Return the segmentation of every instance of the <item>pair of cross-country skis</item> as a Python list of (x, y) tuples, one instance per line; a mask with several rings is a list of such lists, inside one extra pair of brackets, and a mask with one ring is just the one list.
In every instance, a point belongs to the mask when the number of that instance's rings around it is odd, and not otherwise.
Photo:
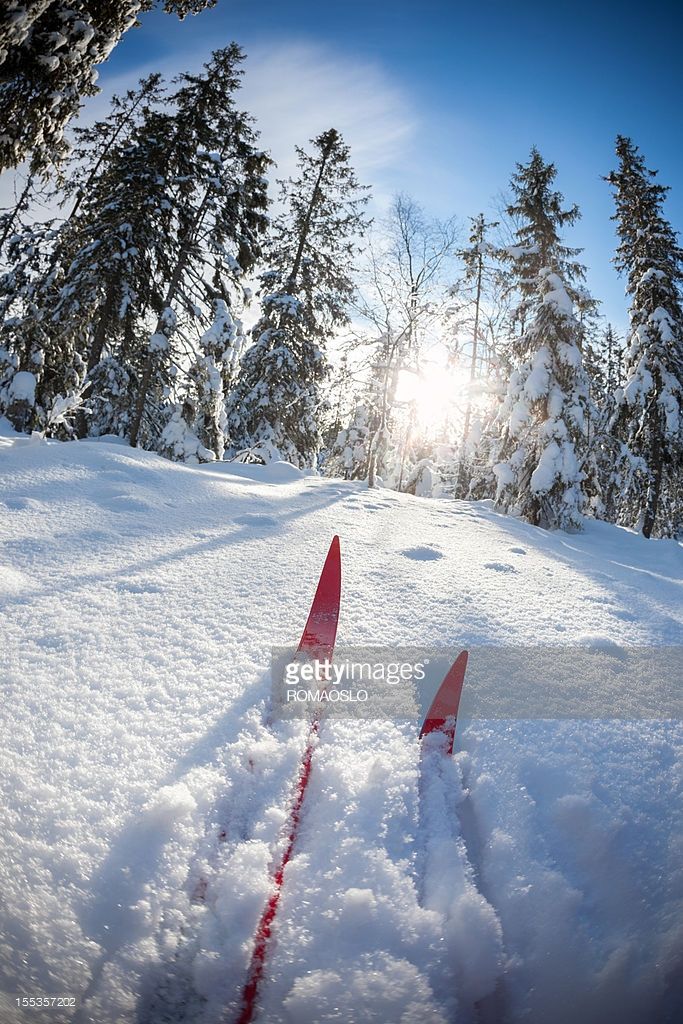
[[(271, 869), (271, 883), (270, 892), (257, 925), (250, 962), (236, 1024), (251, 1024), (256, 1014), (261, 986), (266, 972), (270, 943), (281, 897), (286, 867), (294, 852), (304, 802), (312, 770), (313, 756), (318, 740), (321, 722), (320, 713), (315, 713), (312, 719), (306, 744), (300, 763), (287, 821), (282, 849)], [(332, 541), (297, 651), (297, 657), (328, 663), (333, 658), (341, 599), (341, 556), (339, 539), (336, 535)], [(458, 710), (468, 656), (463, 650), (447, 673), (430, 706), (420, 732), (420, 738), (434, 732), (442, 732), (444, 739), (441, 747), (444, 757), (452, 754)]]

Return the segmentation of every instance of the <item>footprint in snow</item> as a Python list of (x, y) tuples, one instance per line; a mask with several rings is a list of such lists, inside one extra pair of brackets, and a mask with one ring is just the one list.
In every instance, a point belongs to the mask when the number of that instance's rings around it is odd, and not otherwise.
[(508, 550), (512, 553), (523, 555), (527, 553), (525, 548), (520, 547), (512, 547)]
[(496, 562), (489, 562), (484, 564), (484, 568), (490, 569), (502, 573), (517, 573), (518, 570), (508, 563)]
[(162, 592), (162, 588), (155, 583), (143, 581), (126, 581), (116, 583), (115, 589), (120, 592), (134, 594), (154, 594)]
[(637, 620), (637, 616), (631, 612), (624, 609), (618, 609), (611, 610), (611, 614), (615, 617), (621, 620), (628, 622), (635, 621)]
[(267, 515), (255, 513), (245, 513), (234, 518), (235, 523), (242, 526), (248, 526), (256, 528), (272, 528), (277, 526), (277, 521), (274, 517)]
[(155, 508), (152, 504), (136, 496), (127, 494), (116, 494), (106, 496), (98, 503), (103, 507), (115, 513), (126, 513), (149, 512)]
[(406, 549), (400, 552), (406, 557), (414, 560), (423, 561), (440, 559), (444, 557), (443, 553), (429, 546), (420, 546), (412, 548)]
[(91, 530), (85, 529), (80, 534), (80, 539), (84, 542), (96, 544), (106, 543), (110, 541), (111, 537), (110, 533), (106, 531), (97, 529)]
[(372, 503), (360, 498), (352, 497), (347, 499), (347, 505), (349, 504), (366, 510), (377, 510), (385, 507), (385, 504)]
[(101, 477), (114, 480), (130, 480), (130, 475), (127, 471), (119, 469), (109, 469), (100, 472)]
[(65, 638), (57, 635), (46, 635), (41, 637), (36, 637), (34, 641), (36, 645), (47, 650), (59, 650), (67, 644)]
[(42, 503), (25, 497), (9, 498), (2, 499), (5, 506), (13, 510), (25, 510), (33, 507), (39, 509), (42, 507)]

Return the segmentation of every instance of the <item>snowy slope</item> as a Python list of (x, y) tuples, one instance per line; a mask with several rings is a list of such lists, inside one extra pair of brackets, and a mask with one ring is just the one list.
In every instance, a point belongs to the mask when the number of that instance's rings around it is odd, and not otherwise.
[[(233, 1021), (250, 953), (306, 732), (305, 722), (267, 724), (270, 647), (298, 640), (330, 538), (340, 534), (345, 564), (339, 642), (453, 647), (496, 644), (676, 645), (683, 639), (683, 551), (672, 541), (651, 542), (606, 524), (590, 524), (582, 536), (549, 535), (476, 504), (430, 501), (299, 474), (289, 466), (188, 468), (110, 442), (55, 444), (0, 438), (0, 584), (3, 703), (0, 952), (0, 1019), (96, 1022)], [(322, 730), (295, 859), (289, 865), (261, 1009), (261, 1022), (566, 1021), (675, 1021), (683, 1009), (683, 730), (679, 721), (509, 721), (463, 721), (452, 762), (418, 749), (417, 723), (328, 721)], [(76, 995), (78, 1010), (20, 1010), (16, 995)]]

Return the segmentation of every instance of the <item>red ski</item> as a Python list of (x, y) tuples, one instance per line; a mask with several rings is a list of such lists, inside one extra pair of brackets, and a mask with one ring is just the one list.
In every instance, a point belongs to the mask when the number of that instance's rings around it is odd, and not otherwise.
[[(272, 891), (258, 923), (247, 979), (242, 995), (242, 1005), (236, 1024), (251, 1024), (255, 1013), (270, 940), (283, 886), (285, 868), (292, 856), (300, 822), (302, 807), (312, 768), (312, 758), (319, 732), (320, 719), (317, 713), (312, 722), (301, 764), (288, 821), (286, 839), (282, 854), (272, 869)], [(319, 661), (329, 661), (333, 656), (339, 612), (341, 587), (341, 562), (339, 538), (334, 536), (322, 572), (307, 621), (297, 651), (297, 656)]]
[(336, 636), (340, 602), (341, 582), (341, 561), (339, 537), (335, 536), (332, 541), (320, 578), (308, 618), (296, 653), (321, 661), (332, 659)]
[(443, 732), (447, 738), (447, 755), (452, 754), (459, 706), (464, 681), (468, 658), (468, 651), (462, 651), (446, 675), (437, 692), (429, 708), (420, 732), (420, 740), (427, 734), (437, 731)]

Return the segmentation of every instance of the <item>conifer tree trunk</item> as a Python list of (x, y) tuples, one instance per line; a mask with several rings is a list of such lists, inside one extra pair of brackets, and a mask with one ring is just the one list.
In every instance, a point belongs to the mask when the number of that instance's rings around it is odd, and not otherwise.
[(114, 283), (110, 281), (105, 295), (105, 299), (93, 338), (87, 362), (87, 373), (91, 372), (101, 360), (106, 338), (107, 327), (113, 310), (115, 290)]
[(315, 184), (303, 223), (292, 270), (288, 279), (287, 286), (290, 291), (294, 291), (301, 266), (301, 263), (310, 231), (312, 217), (314, 210), (321, 198), (321, 185), (329, 158), (339, 134), (333, 129), (328, 132), (326, 141), (322, 149), (320, 166)]
[[(86, 376), (90, 374), (101, 360), (108, 327), (113, 309), (115, 288), (114, 283), (110, 281), (105, 295), (105, 299), (93, 337), (86, 366)], [(79, 409), (76, 418), (76, 431), (79, 438), (87, 437), (87, 418), (83, 409)]]
[(2, 235), (0, 238), (0, 253), (7, 239), (11, 234), (20, 212), (27, 206), (33, 183), (33, 176), (29, 175), (25, 186), (16, 204), (12, 215), (7, 218)]
[[(83, 201), (86, 197), (102, 166), (112, 148), (124, 130), (131, 124), (134, 113), (147, 95), (145, 89), (141, 86), (137, 98), (120, 122), (105, 142), (86, 180), (77, 192), (73, 205), (65, 222), (71, 221), (77, 214)], [(147, 81), (151, 81), (152, 76)]]
[[(480, 252), (478, 261), (476, 291), (475, 302), (475, 312), (473, 332), (473, 343), (470, 372), (470, 384), (472, 384), (476, 376), (476, 365), (478, 350), (478, 341), (483, 271), (483, 258)], [(466, 444), (469, 434), (471, 415), (471, 391), (467, 403), (463, 435), (463, 440)]]
[(392, 366), (392, 362), (398, 346), (399, 339), (395, 339), (392, 343), (385, 370), (380, 417), (380, 422), (371, 439), (368, 460), (368, 486), (371, 490), (376, 484), (376, 468), (378, 460), (378, 450), (380, 442), (384, 440), (388, 417), (390, 382), (393, 393), (396, 389), (398, 374), (398, 369), (397, 365)]
[(662, 483), (663, 469), (664, 445), (659, 442), (658, 410), (656, 403), (652, 402), (650, 413), (651, 424), (650, 433), (652, 439), (650, 461), (650, 479), (647, 490), (643, 519), (642, 533), (646, 539), (650, 539), (656, 522)]

